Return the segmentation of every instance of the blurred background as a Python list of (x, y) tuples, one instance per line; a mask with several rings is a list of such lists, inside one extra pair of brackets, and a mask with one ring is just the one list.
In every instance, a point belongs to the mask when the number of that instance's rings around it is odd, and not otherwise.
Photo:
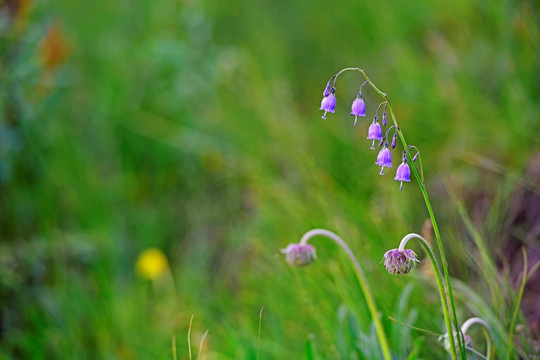
[[(0, 17), (0, 359), (173, 359), (173, 336), (178, 359), (188, 359), (189, 318), (194, 315), (190, 336), (193, 355), (208, 359), (256, 359), (259, 346), (261, 359), (375, 359), (380, 357), (371, 321), (353, 272), (341, 251), (323, 238), (313, 240), (319, 259), (307, 269), (290, 268), (277, 251), (298, 240), (309, 228), (320, 227), (335, 231), (349, 243), (368, 275), (395, 358), (445, 358), (437, 337), (391, 321), (388, 317), (440, 334), (445, 333), (437, 291), (427, 263), (407, 277), (391, 277), (379, 263), (386, 250), (397, 247), (402, 236), (412, 231), (431, 236), (427, 213), (417, 183), (405, 184), (401, 193), (391, 170), (381, 177), (366, 134), (380, 99), (368, 86), (363, 90), (368, 113), (354, 129), (349, 107), (363, 79), (353, 71), (339, 77), (336, 113), (323, 120), (318, 109), (327, 80), (343, 67), (362, 66), (380, 89), (389, 95), (406, 140), (420, 149), (429, 191), (445, 244), (460, 318), (482, 316), (492, 325), (499, 357), (508, 346), (508, 331), (526, 258), (529, 268), (540, 259), (540, 66), (540, 7), (537, 1), (430, 0), (410, 1), (223, 1), (201, 0), (81, 1), (1, 0)], [(539, 279), (533, 275), (525, 289), (515, 332), (516, 358), (537, 355), (540, 320)], [(480, 352), (485, 347), (481, 332), (470, 332)], [(259, 314), (263, 306), (260, 341), (258, 346)], [(394, 151), (395, 168), (402, 149)]]

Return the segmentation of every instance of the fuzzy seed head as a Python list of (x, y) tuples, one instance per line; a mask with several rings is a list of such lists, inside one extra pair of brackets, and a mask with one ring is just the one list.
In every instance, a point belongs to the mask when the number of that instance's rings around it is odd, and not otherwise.
[(396, 275), (401, 275), (408, 274), (415, 266), (419, 261), (417, 260), (415, 252), (409, 249), (405, 249), (401, 251), (398, 249), (393, 249), (386, 252), (383, 258), (384, 266), (387, 271), (391, 274)]
[(291, 265), (297, 267), (303, 267), (308, 265), (315, 261), (316, 257), (316, 253), (315, 249), (312, 245), (308, 244), (300, 245), (302, 244), (290, 244), (285, 248), (280, 251), (286, 255), (286, 261)]
[[(449, 338), (447, 333), (438, 338), (439, 341), (443, 343), (443, 345), (447, 352), (451, 353), (450, 343)], [(473, 345), (473, 341), (471, 337), (465, 334), (463, 334), (462, 339), (466, 347), (472, 347)], [(456, 347), (456, 350), (458, 350), (458, 336), (456, 331), (454, 331), (454, 343)]]

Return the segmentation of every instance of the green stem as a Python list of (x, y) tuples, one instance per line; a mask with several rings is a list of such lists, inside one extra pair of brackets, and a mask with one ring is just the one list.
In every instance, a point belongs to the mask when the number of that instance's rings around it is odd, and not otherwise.
[(313, 229), (304, 234), (300, 242), (301, 245), (305, 245), (313, 236), (324, 236), (334, 241), (345, 251), (352, 263), (362, 291), (366, 300), (367, 305), (374, 323), (376, 332), (383, 355), (385, 360), (391, 360), (391, 354), (387, 338), (376, 308), (375, 301), (363, 270), (360, 264), (352, 251), (345, 242), (345, 241), (336, 234), (328, 230), (322, 229)]
[[(438, 227), (423, 179), (423, 174), (421, 176), (415, 166), (411, 166), (414, 175), (417, 181), (424, 199), (433, 227), (441, 259), (446, 285), (448, 292), (448, 300), (450, 301), (452, 312), (452, 316), (456, 331), (461, 332), (457, 317), (449, 273), (448, 272), (448, 266), (443, 245)], [(346, 71), (359, 71), (374, 90), (387, 101), (390, 115), (394, 124), (398, 130), (398, 135), (402, 144), (404, 149), (408, 149), (408, 145), (402, 132), (398, 125), (396, 117), (393, 111), (392, 104), (387, 94), (378, 89), (376, 85), (371, 81), (363, 69), (359, 68), (345, 68), (338, 72), (334, 78), (334, 87), (340, 74)], [(461, 358), (466, 360), (466, 354), (464, 346), (461, 340), (461, 336), (458, 336), (458, 340)], [(409, 152), (407, 152), (407, 157), (412, 165), (412, 159)], [(449, 314), (445, 314), (446, 318)]]
[(431, 248), (427, 242), (424, 238), (417, 234), (412, 233), (405, 236), (402, 240), (399, 246), (399, 251), (403, 251), (407, 242), (413, 238), (419, 240), (430, 260), (434, 269), (439, 289), (445, 322), (447, 330), (448, 338), (450, 345), (450, 349), (453, 359), (456, 360), (457, 358), (456, 348), (453, 335), (454, 333), (450, 319), (447, 298), (444, 285), (442, 279), (442, 274), (439, 266), (435, 256)]
[(524, 249), (524, 267), (523, 271), (521, 284), (518, 293), (517, 299), (514, 308), (510, 326), (509, 333), (508, 345), (507, 349), (506, 358), (507, 360), (511, 359), (512, 352), (513, 346), (513, 342), (515, 327), (516, 322), (519, 311), (521, 301), (525, 286), (527, 282), (528, 263), (526, 254)]

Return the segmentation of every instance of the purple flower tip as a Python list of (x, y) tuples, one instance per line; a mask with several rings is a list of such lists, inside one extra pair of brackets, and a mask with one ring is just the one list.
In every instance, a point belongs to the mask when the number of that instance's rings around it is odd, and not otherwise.
[(387, 117), (386, 112), (383, 112), (382, 119), (382, 125), (385, 126), (387, 125)]
[(419, 261), (417, 260), (415, 252), (409, 249), (405, 249), (401, 251), (398, 249), (393, 249), (386, 252), (383, 257), (384, 266), (387, 271), (391, 274), (396, 275), (401, 275), (408, 274), (414, 267)]
[(366, 115), (365, 110), (366, 112), (366, 106), (364, 101), (362, 97), (358, 97), (353, 101), (351, 109), (351, 115), (356, 116), (365, 117)]
[(286, 255), (286, 261), (291, 265), (297, 267), (301, 267), (306, 266), (312, 263), (316, 258), (316, 253), (315, 249), (312, 245), (306, 244), (290, 244), (285, 248), (280, 251)]
[(384, 167), (388, 167), (391, 168), (392, 166), (392, 162), (391, 153), (386, 144), (383, 149), (381, 149), (377, 157), (376, 165), (382, 166), (381, 167), (381, 174), (382, 176), (383, 172)]
[(331, 86), (331, 81), (329, 81), (326, 86), (324, 91), (323, 92), (323, 96), (325, 97), (329, 95), (330, 94)]
[(372, 140), (381, 140), (382, 138), (382, 129), (380, 123), (374, 121), (370, 126), (368, 130), (368, 135), (367, 139)]
[(335, 112), (336, 100), (335, 95), (332, 93), (328, 94), (330, 95), (324, 97), (321, 103), (321, 106), (319, 110), (323, 110), (324, 112), (323, 116), (321, 117), (326, 120), (326, 115), (328, 112), (333, 113)]

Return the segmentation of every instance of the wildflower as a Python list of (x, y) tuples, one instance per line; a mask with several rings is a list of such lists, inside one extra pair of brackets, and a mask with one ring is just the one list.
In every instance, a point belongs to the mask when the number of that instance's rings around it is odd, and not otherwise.
[(354, 125), (355, 127), (357, 123), (357, 116), (364, 117), (366, 116), (365, 109), (366, 111), (366, 106), (364, 101), (360, 93), (359, 93), (356, 99), (353, 101), (351, 109), (351, 115), (356, 117), (355, 118)]
[(397, 132), (398, 131), (394, 132), (393, 139), (392, 138), (391, 148), (394, 149), (396, 147), (397, 143)]
[(383, 258), (385, 268), (389, 273), (394, 275), (399, 274), (399, 275), (408, 274), (414, 267), (418, 261), (415, 253), (413, 250), (407, 249), (400, 250), (398, 249), (393, 249), (386, 252)]
[(137, 273), (142, 277), (152, 280), (158, 278), (165, 273), (168, 267), (168, 263), (166, 258), (162, 251), (156, 248), (148, 248), (140, 253), (137, 260), (135, 267)]
[(312, 245), (308, 244), (290, 244), (285, 248), (280, 251), (286, 255), (286, 261), (291, 265), (297, 267), (301, 267), (306, 266), (312, 263), (316, 258), (316, 253), (315, 249)]
[[(326, 119), (326, 114), (329, 112), (333, 113), (335, 112), (336, 100), (334, 93), (335, 93), (335, 88), (331, 88), (329, 91), (329, 94), (324, 97), (321, 103), (320, 111), (321, 110), (325, 111), (322, 117), (324, 119)], [(326, 88), (325, 90), (324, 94), (325, 92), (326, 94)]]
[(387, 116), (386, 111), (384, 111), (382, 117), (382, 125), (385, 126), (386, 126), (387, 122)]
[(400, 191), (402, 190), (402, 186), (404, 181), (406, 182), (410, 182), (410, 169), (408, 164), (407, 163), (406, 153), (404, 153), (403, 160), (401, 164), (399, 166), (396, 172), (396, 175), (394, 179), (397, 181), (400, 181)]
[(323, 92), (323, 96), (326, 97), (330, 94), (330, 91), (332, 86), (332, 82), (330, 81), (329, 81), (326, 86), (324, 91)]
[(391, 168), (392, 166), (391, 152), (388, 148), (388, 144), (386, 143), (383, 149), (381, 149), (377, 157), (376, 165), (377, 165), (381, 166), (381, 170), (380, 175), (384, 175), (383, 174), (384, 167), (388, 167)]
[(376, 116), (374, 119), (368, 130), (368, 135), (367, 139), (369, 140), (373, 140), (372, 144), (371, 149), (375, 149), (374, 144), (375, 144), (375, 140), (381, 140), (382, 142), (383, 137), (381, 125), (379, 123)]

